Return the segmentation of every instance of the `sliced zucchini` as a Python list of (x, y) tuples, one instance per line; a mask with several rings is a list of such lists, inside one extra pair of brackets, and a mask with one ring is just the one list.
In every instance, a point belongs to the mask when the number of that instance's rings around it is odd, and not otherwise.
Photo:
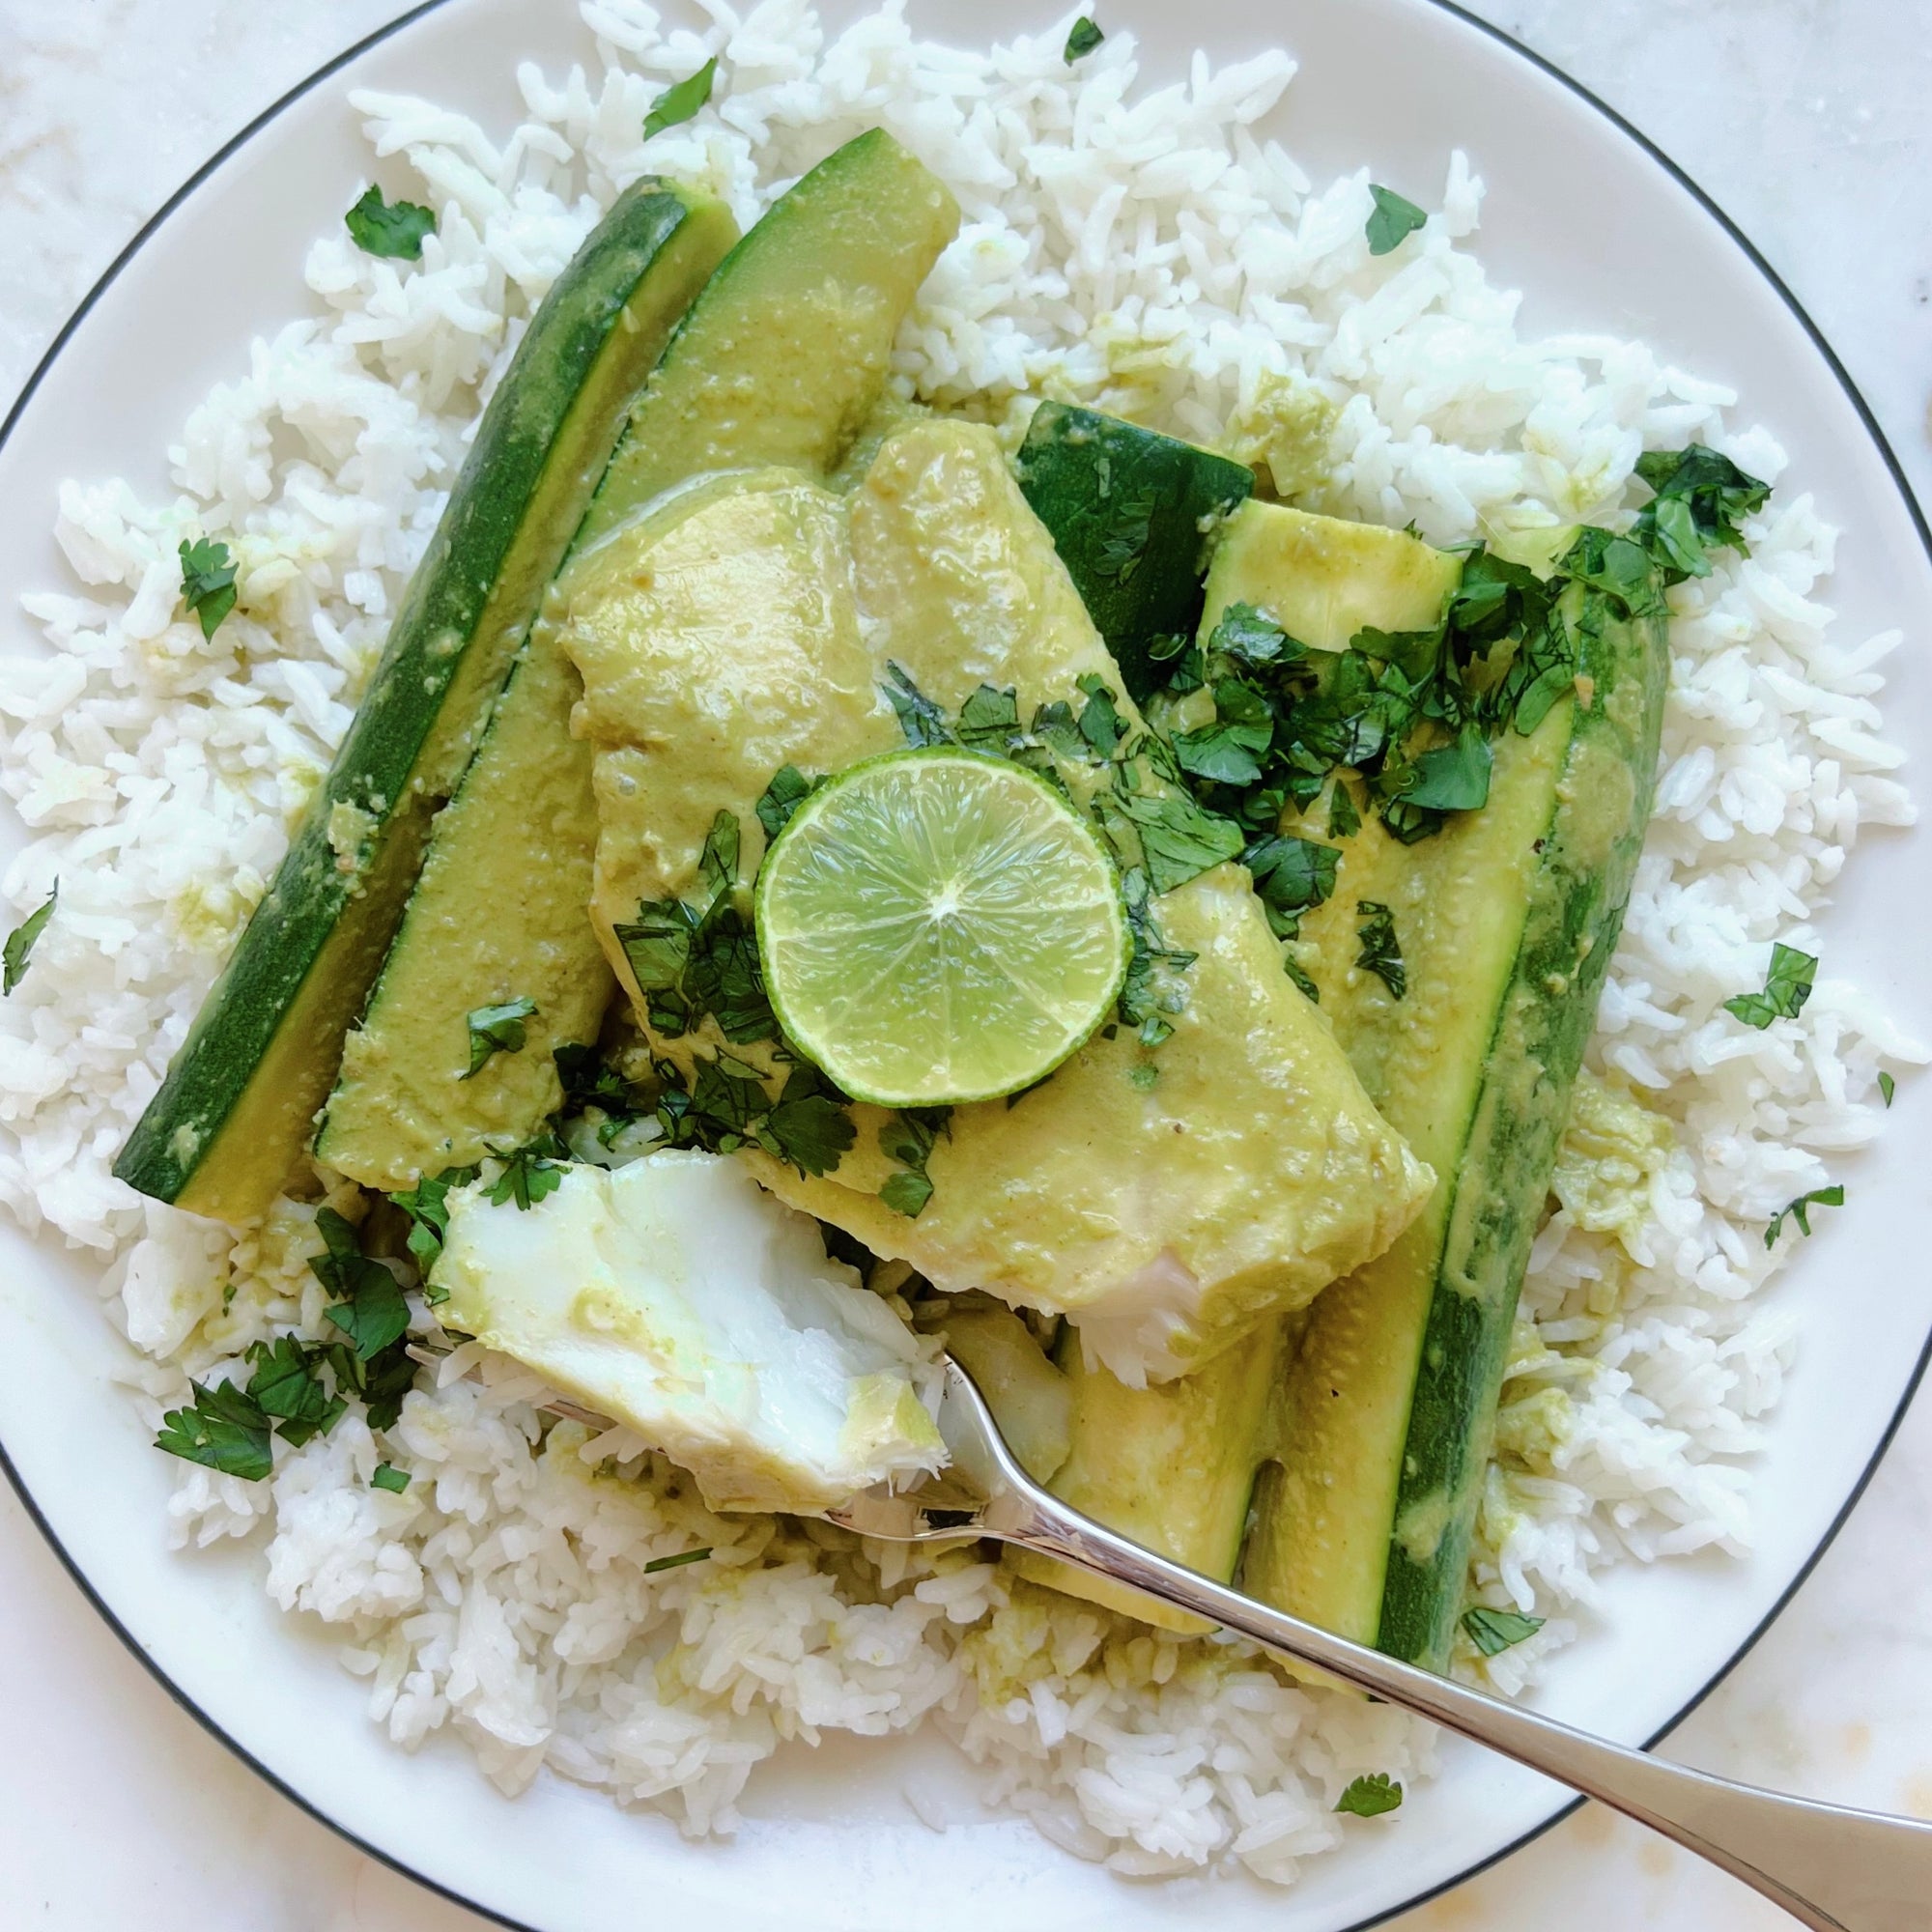
[[(588, 750), (569, 736), (570, 706), (582, 688), (548, 620), (539, 621), (501, 697), (486, 747), (455, 806), (439, 820), (418, 897), (398, 933), (361, 1032), (351, 1036), (317, 1150), (324, 1161), (363, 1183), (394, 1191), (427, 1172), (474, 1159), (487, 1144), (526, 1141), (561, 1097), (551, 1055), (557, 1044), (592, 1037), (612, 979), (587, 910), (598, 824)], [(725, 259), (691, 308), (638, 402), (576, 542), (585, 551), (696, 474), (781, 463), (824, 470), (835, 464), (877, 406), (895, 334), (919, 286), (956, 228), (957, 209), (938, 180), (881, 131), (851, 141), (784, 194)], [(469, 1011), (519, 997), (536, 1002), (522, 1053), (496, 1055), (473, 1079), (466, 1077)]]
[[(1649, 816), (1667, 663), (1662, 604), (1644, 620), (1577, 627), (1585, 656), (1576, 696), (1563, 698), (1531, 733), (1497, 738), (1488, 805), (1451, 817), (1438, 835), (1405, 847), (1371, 817), (1347, 843), (1332, 899), (1303, 920), (1298, 958), (1373, 1097), (1441, 1179), (1429, 1206), (1390, 1251), (1323, 1293), (1281, 1390), (1277, 1455), (1244, 1563), (1245, 1587), (1268, 1602), (1405, 1659), (1441, 1665), (1458, 1613), (1517, 1296)], [(1402, 1001), (1356, 965), (1360, 900), (1389, 905), (1407, 976)], [(1582, 592), (1571, 586), (1566, 615), (1575, 620)]]
[(235, 1223), (262, 1213), (298, 1160), (336, 1071), (345, 1032), (361, 1008), (421, 864), (430, 820), (469, 763), (496, 696), (617, 438), (626, 406), (659, 356), (671, 329), (733, 237), (729, 213), (709, 196), (645, 180), (621, 196), (545, 298), (491, 404), (350, 731), (227, 967), (117, 1162), (116, 1174), (144, 1194)]
[(1248, 468), (1182, 441), (1096, 412), (1047, 402), (1037, 410), (1016, 462), (1020, 487), (1049, 531), (1134, 700), (1143, 702), (1163, 679), (1154, 652), (1157, 639), (1193, 635), (1203, 605), (1202, 577), (1207, 545), (1217, 524), (1252, 494), (1254, 476)]
[[(1056, 1492), (1093, 1516), (1191, 1569), (1226, 1581), (1235, 1577), (1255, 1472), (1272, 1454), (1275, 1393), (1289, 1342), (1308, 1316), (1297, 1314), (1187, 1378), (1141, 1391), (1125, 1389), (1101, 1368), (1074, 1369), (1076, 1403), (1071, 1454), (1053, 1486)], [(1232, 602), (1253, 603), (1311, 649), (1340, 652), (1365, 624), (1398, 632), (1434, 625), (1460, 575), (1461, 559), (1399, 531), (1317, 517), (1251, 501), (1233, 512), (1212, 555), (1200, 629), (1204, 640)], [(1019, 1558), (1022, 1574), (1174, 1628), (1192, 1628), (1151, 1604), (1038, 1558)], [(1342, 1290), (1337, 1283), (1315, 1300), (1317, 1311)], [(1433, 1159), (1427, 1149), (1410, 1141), (1420, 1159)], [(1334, 1020), (1325, 984), (1321, 1009)]]

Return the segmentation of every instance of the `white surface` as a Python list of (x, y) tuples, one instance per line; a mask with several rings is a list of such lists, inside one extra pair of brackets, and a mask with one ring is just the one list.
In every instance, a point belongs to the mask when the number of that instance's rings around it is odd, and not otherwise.
[[(1589, 8), (1553, 3), (1500, 15), (1610, 95), (1690, 166), (1773, 254), (1852, 362), (1922, 484), (1930, 473), (1922, 423), (1932, 219), (1911, 192), (1932, 152), (1919, 110), (1927, 75), (1915, 6), (1846, 5), (1827, 30), (1801, 0), (1743, 6), (1620, 0)], [(86, 1929), (129, 1921), (144, 1907), (218, 1932), (454, 1927), (477, 1922), (360, 1860), (269, 1793), (169, 1705), (80, 1602), (9, 1497), (0, 1506), (0, 1720), (15, 1747), (0, 1769), (0, 1890), (10, 1923)], [(79, 8), (0, 0), (0, 393), (12, 389), (60, 319), (138, 218), (203, 153), (322, 57), (396, 9), (363, 0), (305, 9), (150, 0)], [(1932, 1755), (1914, 1753), (1932, 1709), (1932, 1659), (1914, 1626), (1932, 1627), (1932, 1571), (1919, 1527), (1932, 1493), (1932, 1421), (1921, 1420), (1798, 1609), (1676, 1746), (1696, 1762), (1838, 1797), (1932, 1810)], [(1490, 1878), (1407, 1922), (1526, 1930), (1557, 1914), (1581, 1932), (1634, 1922), (1722, 1932), (1786, 1921), (1629, 1832), (1583, 1819)], [(28, 48), (83, 41), (82, 50), (57, 59), (12, 44), (8, 29)]]

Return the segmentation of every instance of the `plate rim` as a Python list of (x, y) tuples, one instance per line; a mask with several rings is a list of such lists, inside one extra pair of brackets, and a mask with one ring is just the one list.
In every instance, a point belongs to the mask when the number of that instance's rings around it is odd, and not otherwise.
[[(1622, 113), (1554, 62), (1455, 0), (1418, 0), (1468, 26), (1555, 82), (1657, 164), (1710, 215), (1801, 327), (1849, 403), (1890, 479), (1928, 560), (1932, 563), (1932, 525), (1888, 436), (1854, 378), (1797, 295), (1743, 229), (1679, 162)], [(282, 1798), (354, 1848), (427, 1891), (511, 1932), (544, 1932), (424, 1874), (342, 1823), (263, 1762), (184, 1690), (128, 1629), (62, 1542), (0, 1439), (0, 1473), (66, 1574), (122, 1645), (185, 1714)], [(112, 259), (51, 340), (0, 422), (0, 452), (76, 330), (127, 267), (203, 183), (295, 103), (357, 58), (451, 1), (418, 0), (416, 4), (347, 46), (293, 85), (237, 130), (185, 179)], [(1692, 1715), (1727, 1680), (1780, 1617), (1840, 1535), (1889, 1453), (1932, 1366), (1932, 1329), (1928, 1331), (1916, 1364), (1867, 1463), (1823, 1534), (1776, 1600), (1722, 1664), (1639, 1747), (1649, 1751)], [(1512, 1858), (1570, 1817), (1586, 1802), (1580, 1794), (1560, 1805), (1548, 1819), (1434, 1886), (1337, 1931), (1369, 1932), (1453, 1890)]]

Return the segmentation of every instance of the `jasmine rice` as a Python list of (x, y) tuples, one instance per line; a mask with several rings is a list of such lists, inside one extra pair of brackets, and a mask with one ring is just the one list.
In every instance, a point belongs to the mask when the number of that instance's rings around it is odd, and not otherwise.
[[(1463, 1667), (1513, 1692), (1589, 1617), (1603, 1568), (1749, 1544), (1748, 1457), (1800, 1337), (1758, 1294), (1792, 1246), (1764, 1244), (1769, 1217), (1878, 1131), (1880, 1071), (1924, 1059), (1851, 984), (1826, 975), (1798, 1017), (1742, 1029), (1721, 1002), (1762, 982), (1773, 939), (1815, 951), (1811, 924), (1863, 827), (1913, 822), (1876, 703), (1895, 636), (1834, 639), (1825, 598), (1834, 541), (1769, 434), (1734, 423), (1731, 395), (1610, 337), (1527, 338), (1474, 252), (1483, 188), (1458, 154), (1421, 236), (1382, 259), (1367, 251), (1368, 171), (1317, 186), (1262, 128), (1294, 75), (1281, 51), (1163, 85), (1122, 31), (1068, 68), (1065, 22), (986, 55), (921, 43), (894, 5), (831, 40), (802, 0), (706, 9), (703, 32), (669, 25), (640, 0), (585, 0), (599, 68), (518, 74), (526, 119), (506, 133), (416, 99), (355, 96), (375, 157), (399, 157), (440, 218), (417, 265), (365, 256), (338, 230), (309, 250), (310, 312), (252, 347), (183, 426), (170, 502), (146, 504), (119, 478), (68, 484), (57, 531), (76, 582), (26, 599), (49, 648), (0, 667), (0, 778), (33, 838), (4, 880), (13, 922), (62, 890), (24, 983), (0, 1009), (0, 1199), (22, 1223), (99, 1253), (104, 1310), (128, 1338), (127, 1382), (152, 1422), (275, 1333), (326, 1336), (315, 1202), (286, 1201), (241, 1237), (135, 1197), (108, 1173), (328, 766), (487, 397), (535, 304), (617, 191), (646, 170), (706, 183), (749, 224), (801, 172), (867, 127), (884, 126), (950, 184), (966, 216), (899, 339), (895, 378), (912, 396), (986, 416), (1016, 441), (1040, 396), (1092, 403), (1264, 465), (1283, 497), (1450, 543), (1550, 521), (1618, 521), (1640, 452), (1703, 440), (1777, 487), (1741, 556), (1671, 593), (1673, 668), (1658, 807), (1522, 1302), (1472, 1578), (1483, 1602), (1547, 1619), (1533, 1638)], [(1426, 1731), (1394, 1710), (1293, 1687), (1239, 1644), (1172, 1639), (1012, 1580), (994, 1563), (855, 1544), (823, 1524), (707, 1513), (691, 1484), (622, 1433), (542, 1419), (537, 1378), (470, 1346), (424, 1378), (380, 1444), (355, 1411), (252, 1484), (182, 1463), (169, 1517), (184, 1548), (252, 1538), (272, 1599), (334, 1625), (374, 1720), (406, 1748), (449, 1726), (506, 1792), (549, 1771), (667, 1811), (691, 1833), (729, 1833), (747, 1781), (784, 1740), (939, 1725), (983, 1771), (986, 1792), (1071, 1852), (1139, 1875), (1236, 1864), (1277, 1884), (1343, 1836), (1334, 1800), (1358, 1774), (1426, 1775)], [(180, 604), (179, 541), (220, 537), (239, 559), (239, 607), (210, 640)], [(718, 85), (697, 118), (639, 141), (653, 100), (716, 54)], [(412, 1478), (401, 1492), (370, 1487), (381, 1462)]]

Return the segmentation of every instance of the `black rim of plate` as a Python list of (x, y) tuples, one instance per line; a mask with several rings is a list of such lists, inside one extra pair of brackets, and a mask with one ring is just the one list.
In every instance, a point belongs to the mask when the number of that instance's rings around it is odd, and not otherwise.
[[(1662, 170), (1714, 219), (1795, 318), (1843, 391), (1889, 474), (1931, 561), (1932, 528), (1888, 439), (1855, 382), (1804, 305), (1745, 233), (1690, 176), (1629, 120), (1558, 67), (1454, 0), (1427, 0), (1553, 80), (1611, 125)], [(166, 1674), (104, 1601), (62, 1543), (0, 1442), (0, 1470), (77, 1587), (124, 1645), (179, 1706), (223, 1746), (296, 1806), (362, 1852), (440, 1897), (516, 1932), (542, 1932), (429, 1877), (334, 1819), (252, 1754)], [(329, 60), (239, 130), (170, 196), (112, 262), (52, 341), (0, 425), (0, 450), (71, 336), (126, 267), (202, 184), (293, 103), (372, 48), (446, 4), (447, 0), (424, 0)], [(1690, 1717), (1723, 1683), (1786, 1608), (1836, 1539), (1883, 1462), (1932, 1362), (1932, 1333), (1928, 1336), (1910, 1379), (1863, 1471), (1820, 1541), (1771, 1607), (1720, 1668), (1643, 1744), (1651, 1748)], [(1501, 1862), (1555, 1827), (1584, 1804), (1580, 1796), (1559, 1807), (1548, 1819), (1454, 1876), (1339, 1932), (1367, 1932), (1453, 1889)]]

